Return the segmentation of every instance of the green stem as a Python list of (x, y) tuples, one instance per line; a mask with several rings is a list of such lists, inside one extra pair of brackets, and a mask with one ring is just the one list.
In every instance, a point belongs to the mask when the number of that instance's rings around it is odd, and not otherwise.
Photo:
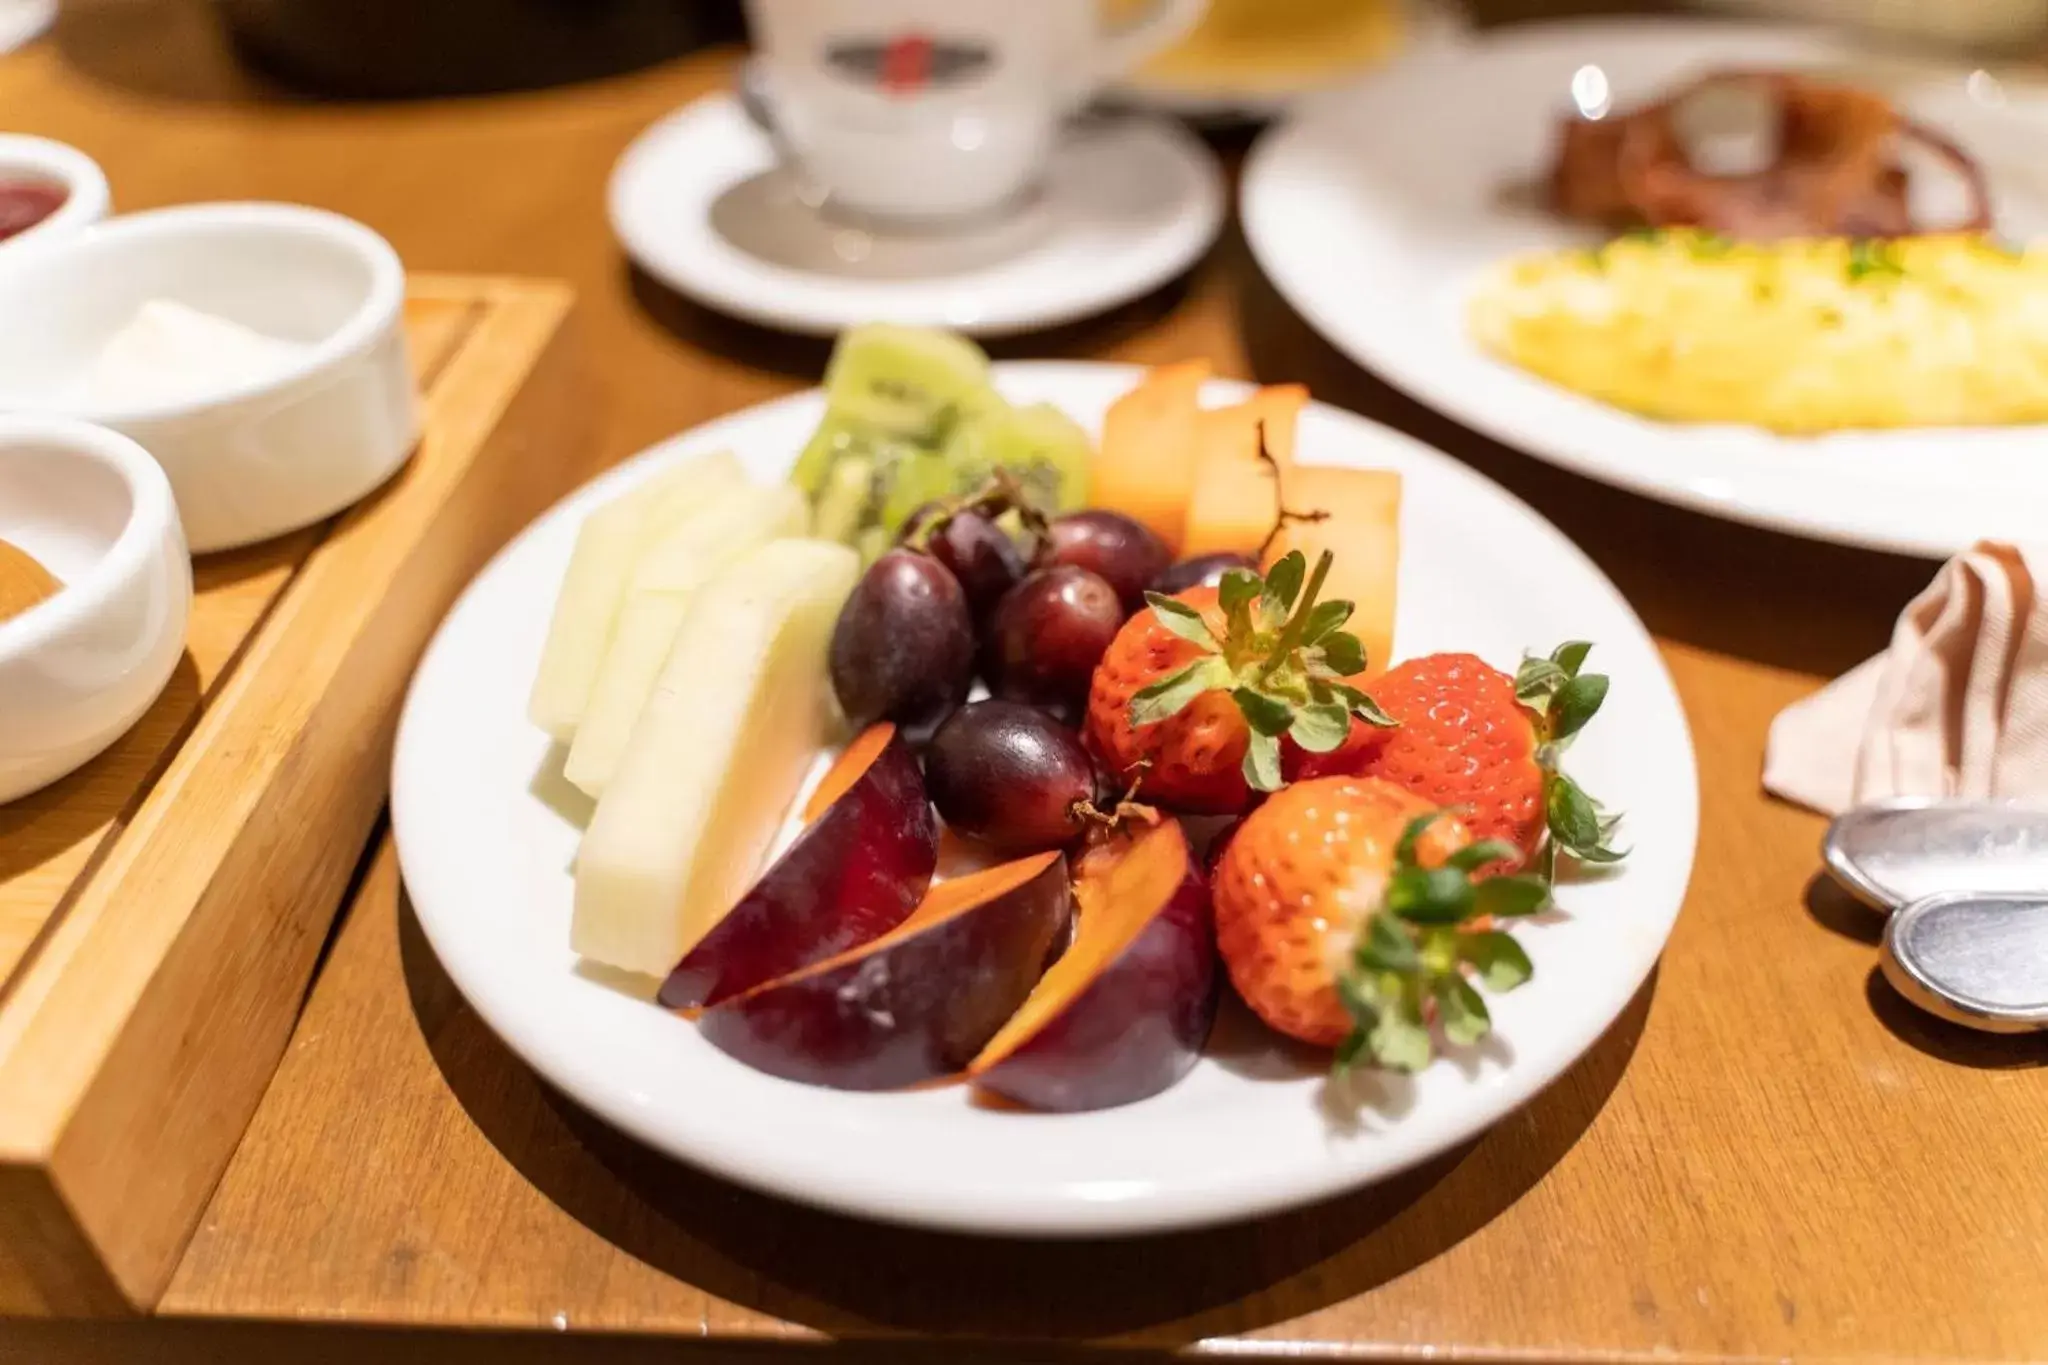
[(1258, 682), (1263, 685), (1275, 670), (1298, 649), (1308, 618), (1333, 562), (1333, 553), (1325, 549), (1320, 555), (1293, 613), (1287, 621), (1275, 646), (1259, 672)]

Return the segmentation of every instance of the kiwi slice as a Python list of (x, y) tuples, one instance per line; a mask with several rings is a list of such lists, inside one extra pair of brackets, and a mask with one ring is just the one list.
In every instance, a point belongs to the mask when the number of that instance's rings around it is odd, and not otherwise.
[(868, 518), (874, 469), (873, 461), (865, 454), (847, 453), (833, 464), (822, 488), (814, 498), (811, 532), (814, 537), (850, 545)]
[(998, 466), (1010, 470), (1038, 510), (1051, 514), (1075, 510), (1086, 504), (1089, 465), (1093, 454), (1092, 441), (1075, 422), (1055, 406), (1041, 403), (999, 411), (960, 425), (945, 449), (956, 480), (956, 491), (967, 492), (979, 487)]
[(989, 358), (972, 341), (944, 331), (870, 323), (841, 334), (827, 367), (824, 384), (830, 416), (903, 439), (940, 445), (950, 424), (1002, 404), (989, 384)]
[(879, 511), (879, 524), (892, 536), (898, 533), (911, 514), (925, 503), (952, 495), (958, 490), (956, 472), (946, 456), (938, 451), (918, 450), (895, 461), (880, 481), (885, 486)]

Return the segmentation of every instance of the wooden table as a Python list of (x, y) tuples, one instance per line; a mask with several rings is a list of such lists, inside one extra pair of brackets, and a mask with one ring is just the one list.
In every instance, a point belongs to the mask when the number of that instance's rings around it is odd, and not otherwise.
[[(869, 1227), (762, 1199), (678, 1167), (605, 1130), (544, 1089), (468, 1011), (422, 941), (386, 844), (374, 849), (282, 1069), (160, 1307), (168, 1323), (0, 1329), (0, 1355), (210, 1360), (223, 1340), (262, 1355), (289, 1344), (309, 1360), (360, 1356), (370, 1339), (219, 1323), (251, 1320), (676, 1334), (736, 1347), (831, 1338), (850, 1356), (905, 1354), (846, 1341), (943, 1333), (1035, 1352), (1036, 1344), (1194, 1346), (1232, 1353), (1734, 1358), (2048, 1357), (2048, 1177), (2034, 1147), (2048, 1120), (2048, 1039), (1989, 1040), (1938, 1024), (1897, 1001), (1874, 972), (1877, 924), (1815, 881), (1819, 820), (1765, 800), (1756, 780), (1766, 726), (1779, 708), (1876, 649), (1928, 565), (1800, 543), (1640, 501), (1520, 458), (1405, 400), (1340, 358), (1279, 302), (1233, 234), (1185, 282), (1098, 321), (999, 349), (1153, 362), (1207, 354), (1224, 373), (1309, 382), (1317, 396), (1412, 431), (1509, 486), (1573, 535), (1629, 595), (1658, 637), (1689, 713), (1700, 758), (1703, 824), (1693, 890), (1661, 968), (1609, 1035), (1545, 1095), (1477, 1142), (1392, 1185), (1249, 1226), (1131, 1243), (1017, 1246)], [(728, 76), (718, 53), (575, 91), (421, 106), (316, 106), (271, 98), (231, 70), (198, 4), (76, 0), (55, 42), (0, 60), (0, 124), (75, 141), (104, 161), (121, 208), (234, 195), (302, 199), (361, 217), (391, 236), (412, 267), (563, 276), (584, 293), (585, 340), (603, 404), (598, 448), (557, 454), (596, 467), (684, 426), (812, 382), (824, 349), (721, 321), (632, 276), (607, 236), (601, 194), (610, 162), (640, 126)], [(521, 1338), (486, 1342), (491, 1359), (674, 1358), (644, 1340)], [(378, 1336), (375, 1358), (482, 1353), (477, 1342)]]

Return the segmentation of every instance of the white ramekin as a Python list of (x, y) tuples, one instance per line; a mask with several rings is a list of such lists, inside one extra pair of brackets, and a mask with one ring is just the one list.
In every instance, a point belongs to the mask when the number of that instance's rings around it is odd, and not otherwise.
[(64, 187), (66, 198), (56, 211), (31, 228), (0, 241), (0, 252), (14, 251), (67, 236), (104, 219), (110, 210), (110, 186), (100, 166), (82, 151), (61, 142), (20, 134), (0, 134), (0, 182), (18, 179), (48, 181)]
[(183, 653), (192, 596), (191, 567), (168, 480), (146, 450), (115, 431), (67, 419), (0, 415), (0, 537), (26, 550), (64, 583), (55, 596), (0, 624), (0, 803), (55, 782), (100, 753), (129, 729), (163, 691)]
[[(300, 205), (245, 203), (192, 205), (121, 216), (35, 249), (0, 256), (0, 410), (71, 416), (117, 429), (148, 448), (168, 474), (193, 552), (208, 552), (258, 541), (324, 519), (373, 491), (403, 464), (419, 437), (418, 404), (403, 331), (404, 273), (396, 253), (381, 236), (354, 220)], [(287, 368), (254, 382), (193, 394), (176, 402), (124, 408), (96, 407), (79, 396), (81, 379), (106, 343), (151, 300), (172, 300), (306, 348)]]

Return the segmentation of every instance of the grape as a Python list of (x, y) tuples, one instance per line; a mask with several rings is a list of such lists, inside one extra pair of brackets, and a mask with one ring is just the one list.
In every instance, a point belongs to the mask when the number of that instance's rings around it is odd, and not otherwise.
[(990, 618), (983, 642), (983, 675), (994, 696), (1039, 705), (1070, 721), (1077, 721), (1085, 705), (1093, 672), (1126, 617), (1116, 590), (1099, 575), (1073, 565), (1060, 565), (1031, 572), (1005, 595)]
[(884, 552), (860, 579), (839, 615), (829, 649), (829, 674), (842, 710), (853, 725), (860, 728), (886, 718), (897, 723), (912, 740), (922, 740), (964, 701), (973, 678), (975, 640), (966, 595), (950, 571), (931, 556), (901, 547)]
[(1023, 574), (1023, 557), (1012, 540), (991, 517), (969, 507), (946, 514), (941, 504), (929, 503), (915, 511), (906, 523), (905, 537), (925, 532), (927, 551), (953, 573), (966, 594), (972, 616), (982, 620)]
[(1016, 702), (992, 699), (973, 703), (956, 712), (934, 735), (925, 753), (926, 788), (941, 817), (958, 834), (981, 841), (1007, 857), (1065, 846), (1081, 833), (1085, 824), (1076, 807), (1099, 799), (1097, 769), (1076, 733), (1039, 709)]
[(1259, 566), (1251, 557), (1235, 553), (1222, 552), (1202, 555), (1176, 563), (1158, 574), (1149, 585), (1152, 591), (1170, 596), (1197, 586), (1215, 586), (1231, 569), (1242, 569), (1256, 573)]
[(1116, 591), (1127, 615), (1136, 612), (1144, 605), (1143, 592), (1168, 566), (1172, 557), (1167, 547), (1148, 527), (1121, 513), (1097, 509), (1068, 514), (1053, 521), (1049, 529), (1049, 544), (1040, 562), (1041, 566), (1067, 564), (1086, 569), (1102, 577)]

